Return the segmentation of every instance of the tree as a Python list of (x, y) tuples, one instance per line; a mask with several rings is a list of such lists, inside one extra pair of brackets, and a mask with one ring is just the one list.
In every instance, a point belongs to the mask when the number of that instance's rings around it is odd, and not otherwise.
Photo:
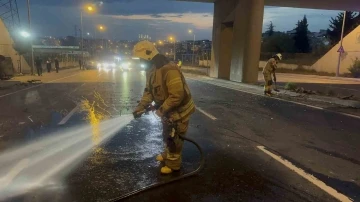
[[(331, 45), (335, 45), (336, 44), (340, 41), (341, 37), (342, 28), (344, 16), (344, 12), (340, 12), (335, 18), (331, 18), (329, 27), (330, 27), (327, 31), (327, 36), (329, 40)], [(344, 37), (348, 34), (353, 30), (359, 25), (360, 25), (360, 15), (357, 13), (349, 11), (346, 11), (345, 23), (344, 30)]]
[(295, 47), (297, 51), (298, 52), (303, 53), (307, 53), (311, 51), (310, 44), (308, 34), (309, 33), (308, 26), (308, 22), (306, 16), (304, 16), (304, 18), (302, 20), (298, 21), (297, 26), (295, 29), (296, 32), (293, 38), (295, 42)]
[(268, 34), (266, 35), (270, 37), (271, 36), (274, 34), (274, 27), (275, 27), (272, 22), (271, 20), (270, 23), (266, 32), (264, 33)]
[(295, 51), (294, 42), (293, 38), (289, 35), (285, 33), (277, 32), (275, 32), (272, 36), (264, 38), (264, 40), (262, 44), (262, 48), (261, 51), (265, 53), (294, 53)]

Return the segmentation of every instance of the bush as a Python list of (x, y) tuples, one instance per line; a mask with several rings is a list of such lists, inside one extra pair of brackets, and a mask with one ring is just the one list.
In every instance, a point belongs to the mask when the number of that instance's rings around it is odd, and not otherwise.
[(352, 76), (356, 78), (360, 78), (360, 61), (357, 57), (353, 62), (353, 63), (348, 70), (349, 70)]
[(285, 88), (285, 90), (295, 91), (297, 89), (297, 85), (294, 83), (288, 82), (290, 83), (286, 83)]

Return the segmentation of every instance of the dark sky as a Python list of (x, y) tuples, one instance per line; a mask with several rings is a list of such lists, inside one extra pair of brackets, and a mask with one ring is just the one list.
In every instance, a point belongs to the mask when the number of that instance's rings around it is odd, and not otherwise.
[[(213, 11), (213, 5), (205, 3), (182, 2), (170, 0), (104, 0), (96, 14), (88, 15), (84, 14), (84, 33), (88, 32), (92, 35), (107, 37), (113, 39), (137, 39), (140, 34), (146, 34), (157, 40), (160, 39), (165, 39), (170, 35), (176, 36), (178, 40), (192, 39), (192, 35), (188, 34), (188, 29), (194, 30), (197, 39), (211, 39)], [(80, 0), (30, 0), (31, 4), (32, 20), (34, 30), (36, 35), (61, 36), (74, 35), (76, 25), (80, 26), (80, 11), (81, 7)], [(336, 16), (337, 11), (325, 11), (306, 9), (285, 8), (265, 7), (264, 28), (271, 20), (275, 25), (277, 30), (284, 31), (294, 28), (297, 21), (305, 15), (309, 17), (310, 31), (317, 31), (328, 27), (330, 17)], [(18, 0), (21, 22), (26, 24), (27, 20), (26, 0)], [(106, 26), (107, 30), (103, 33), (95, 32), (96, 28), (99, 24)]]

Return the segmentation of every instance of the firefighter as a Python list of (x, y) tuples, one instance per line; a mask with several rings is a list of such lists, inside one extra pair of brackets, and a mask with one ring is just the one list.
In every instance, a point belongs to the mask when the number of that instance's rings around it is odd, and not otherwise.
[(163, 138), (165, 145), (164, 152), (158, 155), (155, 159), (166, 164), (161, 169), (161, 174), (168, 174), (180, 170), (182, 159), (182, 150), (184, 141), (179, 137), (185, 136), (189, 126), (189, 120), (191, 115), (195, 110), (195, 106), (190, 91), (182, 74), (176, 64), (168, 60), (164, 55), (160, 54), (153, 44), (148, 41), (141, 41), (134, 46), (133, 53), (134, 57), (137, 57), (144, 61), (147, 65), (146, 74), (146, 86), (141, 100), (133, 113), (136, 119), (138, 114), (142, 112), (154, 101), (155, 103), (156, 115), (162, 118), (163, 132)]
[[(273, 81), (276, 82), (276, 77), (275, 70), (276, 72), (278, 62), (282, 60), (282, 54), (279, 53), (270, 58), (267, 63), (263, 69), (263, 74), (265, 83), (264, 86), (264, 94), (269, 96), (272, 95), (272, 89)], [(273, 79), (272, 77), (273, 75)]]

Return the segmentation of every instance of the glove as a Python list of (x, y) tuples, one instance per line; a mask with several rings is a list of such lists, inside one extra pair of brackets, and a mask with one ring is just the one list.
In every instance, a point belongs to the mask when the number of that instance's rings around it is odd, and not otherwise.
[(140, 118), (144, 112), (145, 111), (144, 107), (139, 105), (140, 106), (137, 106), (133, 112), (134, 119)]
[(155, 112), (157, 116), (161, 118), (162, 116), (163, 118), (163, 115), (161, 111), (160, 110), (156, 110), (156, 112)]

